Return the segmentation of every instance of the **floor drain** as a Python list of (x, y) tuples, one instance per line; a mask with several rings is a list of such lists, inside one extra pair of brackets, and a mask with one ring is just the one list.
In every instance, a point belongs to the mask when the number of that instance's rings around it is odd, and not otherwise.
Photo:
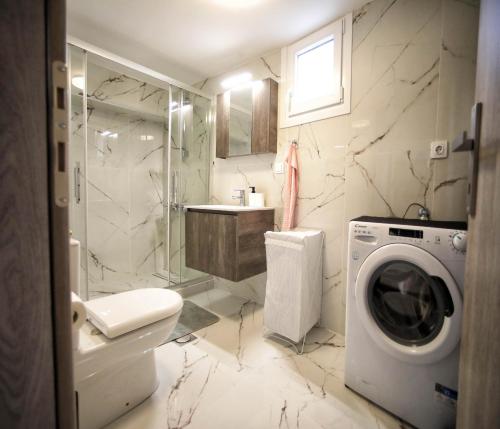
[(176, 339), (175, 342), (179, 344), (184, 344), (190, 342), (196, 338), (197, 337), (192, 334), (187, 334), (189, 335), (186, 335)]

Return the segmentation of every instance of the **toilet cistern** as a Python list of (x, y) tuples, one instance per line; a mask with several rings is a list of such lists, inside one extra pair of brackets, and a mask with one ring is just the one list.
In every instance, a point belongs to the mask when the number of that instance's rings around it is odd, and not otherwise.
[(239, 204), (240, 206), (244, 206), (245, 204), (245, 190), (243, 189), (235, 189), (234, 191), (239, 193), (238, 195), (234, 196), (232, 196), (232, 199), (236, 199), (239, 200)]

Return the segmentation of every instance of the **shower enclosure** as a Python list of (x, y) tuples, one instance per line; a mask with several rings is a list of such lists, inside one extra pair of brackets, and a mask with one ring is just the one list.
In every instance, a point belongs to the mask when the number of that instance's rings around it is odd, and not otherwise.
[(184, 204), (208, 203), (211, 112), (211, 99), (195, 90), (127, 64), (70, 44), (68, 50), (71, 119), (70, 142), (71, 189), (70, 222), (73, 237), (81, 242), (81, 270), (80, 295), (85, 299), (136, 288), (149, 287), (168, 287), (185, 284), (203, 278), (206, 274), (185, 267), (184, 240)]

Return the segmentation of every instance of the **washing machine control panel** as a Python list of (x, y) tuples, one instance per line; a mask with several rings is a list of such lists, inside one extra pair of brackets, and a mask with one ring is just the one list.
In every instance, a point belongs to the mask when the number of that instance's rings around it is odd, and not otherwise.
[(358, 241), (366, 243), (376, 243), (378, 236), (378, 227), (373, 225), (363, 224), (355, 224), (353, 228), (354, 238)]
[(465, 253), (467, 245), (467, 237), (466, 232), (462, 231), (455, 231), (449, 235), (451, 247), (456, 251), (461, 253)]
[(432, 253), (443, 256), (464, 255), (466, 251), (467, 243), (467, 232), (462, 230), (455, 230), (434, 228), (402, 225), (358, 222), (353, 222), (350, 227), (351, 239), (361, 245), (371, 245), (366, 248), (393, 243), (411, 244), (426, 249)]

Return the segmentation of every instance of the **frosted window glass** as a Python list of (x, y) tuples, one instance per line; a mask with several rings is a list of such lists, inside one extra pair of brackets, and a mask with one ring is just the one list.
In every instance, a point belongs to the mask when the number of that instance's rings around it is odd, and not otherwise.
[(329, 95), (335, 92), (334, 57), (334, 39), (331, 38), (309, 49), (304, 50), (296, 55), (296, 71), (295, 96), (299, 99), (304, 100), (308, 100)]

